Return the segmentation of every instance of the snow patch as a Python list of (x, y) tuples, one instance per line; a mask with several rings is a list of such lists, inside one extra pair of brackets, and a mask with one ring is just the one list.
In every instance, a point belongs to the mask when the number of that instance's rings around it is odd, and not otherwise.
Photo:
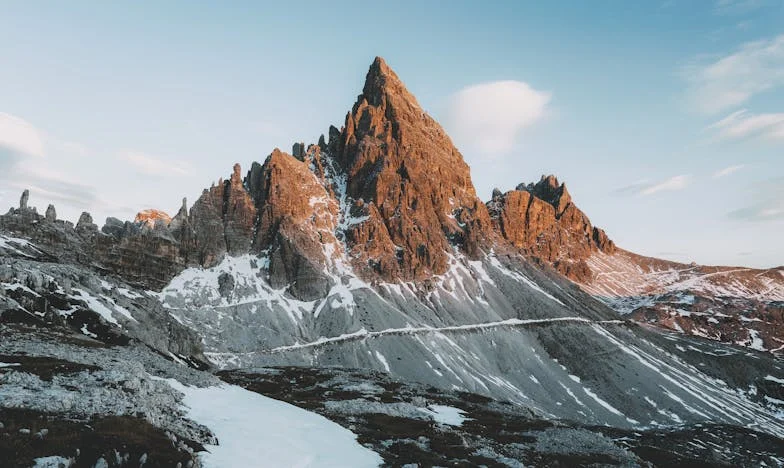
[(595, 400), (598, 403), (607, 410), (613, 414), (623, 417), (625, 417), (625, 415), (611, 405), (609, 403), (602, 399), (595, 393), (589, 389), (584, 387), (583, 389), (585, 393)]
[(98, 337), (98, 335), (92, 332), (91, 333), (87, 327), (87, 324), (83, 324), (80, 330), (84, 335), (97, 339)]
[(770, 381), (772, 381), (781, 385), (784, 385), (784, 379), (778, 378), (771, 375), (767, 375), (764, 379)]
[(751, 329), (749, 331), (749, 338), (751, 339), (751, 343), (749, 345), (750, 348), (759, 351), (766, 351), (763, 340), (759, 336), (759, 331)]
[(254, 393), (237, 386), (225, 384), (202, 388), (187, 386), (173, 379), (168, 379), (169, 386), (184, 394), (183, 405), (189, 418), (209, 428), (218, 439), (220, 445), (206, 445), (207, 452), (200, 454), (203, 468), (252, 466), (331, 467), (345, 466), (360, 467), (376, 467), (383, 461), (379, 455), (357, 443), (355, 434), (319, 415), (280, 401)]
[(59, 456), (49, 456), (45, 457), (38, 458), (34, 460), (35, 463), (32, 468), (58, 468), (62, 466), (67, 467), (71, 467), (71, 460), (67, 458)]
[(392, 371), (386, 359), (383, 354), (376, 350), (375, 353), (376, 358), (378, 359), (387, 372), (388, 372)]
[(450, 406), (433, 404), (435, 405), (430, 405), (426, 408), (417, 408), (421, 411), (431, 416), (436, 423), (453, 426), (461, 426), (464, 421), (468, 419), (464, 416), (465, 412), (464, 410)]
[(72, 296), (76, 299), (83, 300), (91, 310), (101, 316), (106, 321), (112, 324), (119, 326), (119, 322), (113, 317), (112, 311), (99, 300), (84, 290), (76, 288), (72, 288), (74, 292), (78, 293), (79, 296)]
[(0, 234), (0, 249), (8, 251), (27, 257), (32, 257), (20, 249), (24, 248), (28, 248), (38, 252), (41, 252), (37, 247), (28, 240)]

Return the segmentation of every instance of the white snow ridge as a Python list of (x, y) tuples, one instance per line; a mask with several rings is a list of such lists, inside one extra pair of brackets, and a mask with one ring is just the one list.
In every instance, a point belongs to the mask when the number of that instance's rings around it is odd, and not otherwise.
[(256, 467), (296, 467), (301, 468), (332, 467), (376, 467), (382, 463), (382, 457), (358, 443), (355, 434), (319, 415), (280, 401), (260, 395), (237, 386), (226, 384), (202, 388), (187, 386), (173, 379), (167, 379), (168, 385), (184, 394), (183, 404), (187, 407), (187, 417), (209, 428), (218, 437), (219, 445), (207, 445), (201, 459), (203, 468)]

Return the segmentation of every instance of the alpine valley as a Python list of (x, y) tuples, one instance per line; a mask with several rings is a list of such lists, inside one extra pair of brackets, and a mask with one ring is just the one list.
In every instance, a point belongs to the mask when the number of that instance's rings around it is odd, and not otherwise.
[(784, 267), (766, 270), (681, 264), (623, 251), (575, 205), (566, 187), (552, 175), (494, 194), (486, 203), (476, 195), (468, 165), (441, 126), (429, 116), (382, 58), (373, 60), (363, 88), (340, 129), (334, 126), (314, 144), (294, 143), (291, 154), (276, 150), (244, 171), (239, 165), (171, 217), (159, 210), (145, 210), (132, 222), (109, 217), (101, 228), (84, 212), (76, 225), (59, 219), (51, 204), (41, 216), (23, 193), (19, 206), (0, 216), (0, 466), (90, 467), (403, 466), (782, 466), (784, 459)]

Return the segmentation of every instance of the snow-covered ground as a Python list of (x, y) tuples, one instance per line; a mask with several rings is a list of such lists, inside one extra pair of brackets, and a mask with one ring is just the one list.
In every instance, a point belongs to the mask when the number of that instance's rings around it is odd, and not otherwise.
[(219, 445), (206, 445), (207, 452), (201, 456), (204, 468), (243, 467), (374, 467), (382, 463), (381, 456), (358, 443), (353, 433), (321, 416), (289, 404), (254, 393), (237, 386), (226, 384), (201, 388), (184, 385), (170, 378), (168, 384), (185, 395), (183, 402), (188, 417), (210, 429), (218, 437)]

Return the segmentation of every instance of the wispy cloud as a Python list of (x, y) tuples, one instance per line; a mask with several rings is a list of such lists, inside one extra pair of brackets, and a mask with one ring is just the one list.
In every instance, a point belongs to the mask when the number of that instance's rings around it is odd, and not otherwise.
[(712, 177), (715, 179), (724, 177), (732, 174), (744, 168), (746, 166), (742, 164), (740, 165), (735, 165), (723, 168), (713, 173)]
[(0, 150), (5, 151), (7, 155), (12, 153), (21, 156), (43, 156), (44, 152), (44, 138), (41, 132), (31, 124), (22, 118), (6, 113), (0, 113)]
[(687, 175), (678, 175), (656, 182), (651, 182), (647, 180), (641, 180), (625, 186), (616, 189), (612, 192), (619, 195), (640, 195), (645, 196), (667, 191), (677, 191), (685, 188), (691, 183), (691, 176)]
[(86, 185), (63, 179), (57, 176), (30, 173), (28, 172), (23, 179), (14, 181), (10, 185), (20, 191), (28, 188), (35, 196), (50, 202), (62, 202), (69, 205), (86, 209), (94, 206), (99, 200), (94, 187), (90, 185)]
[(521, 131), (544, 118), (551, 96), (550, 92), (538, 91), (526, 83), (518, 81), (497, 81), (467, 87), (452, 95), (450, 99), (447, 122), (450, 132), (455, 138), (459, 146), (467, 146), (479, 151), (485, 158), (493, 158), (507, 152), (513, 148)]
[(651, 182), (647, 179), (643, 179), (631, 183), (627, 185), (615, 189), (612, 193), (619, 195), (623, 195), (638, 194), (643, 190), (651, 186)]
[(192, 169), (186, 161), (174, 161), (150, 155), (143, 152), (131, 150), (124, 150), (119, 153), (119, 158), (128, 163), (142, 173), (146, 175), (159, 177), (164, 176), (181, 176), (188, 175)]
[(759, 9), (770, 3), (765, 0), (715, 0), (713, 12), (718, 15), (740, 15), (749, 13)]
[(749, 204), (727, 214), (730, 218), (741, 221), (752, 221), (756, 222), (771, 221), (780, 221), (784, 220), (784, 177), (778, 177), (756, 185), (750, 191), (751, 195)]
[(784, 34), (771, 39), (749, 42), (741, 46), (733, 52), (725, 56), (698, 59), (680, 71), (689, 84), (689, 98), (692, 104), (698, 111), (708, 114), (713, 114), (742, 106), (754, 96), (766, 92), (784, 85)]
[(784, 140), (784, 113), (770, 113), (754, 114), (745, 109), (733, 113), (709, 126), (708, 129), (715, 131), (720, 138), (729, 139), (756, 138), (764, 138), (776, 140)]
[(677, 191), (686, 188), (690, 182), (690, 175), (677, 175), (652, 185), (638, 192), (642, 195), (650, 195), (665, 191)]
[(89, 152), (83, 145), (74, 142), (62, 141), (53, 137), (20, 117), (5, 113), (0, 113), (0, 184), (9, 189), (3, 192), (2, 197), (10, 196), (10, 190), (19, 192), (29, 188), (34, 197), (38, 197), (47, 203), (58, 202), (83, 209), (87, 209), (98, 204), (103, 203), (97, 195), (94, 186), (67, 179), (57, 170), (57, 166), (67, 165), (84, 158)]

